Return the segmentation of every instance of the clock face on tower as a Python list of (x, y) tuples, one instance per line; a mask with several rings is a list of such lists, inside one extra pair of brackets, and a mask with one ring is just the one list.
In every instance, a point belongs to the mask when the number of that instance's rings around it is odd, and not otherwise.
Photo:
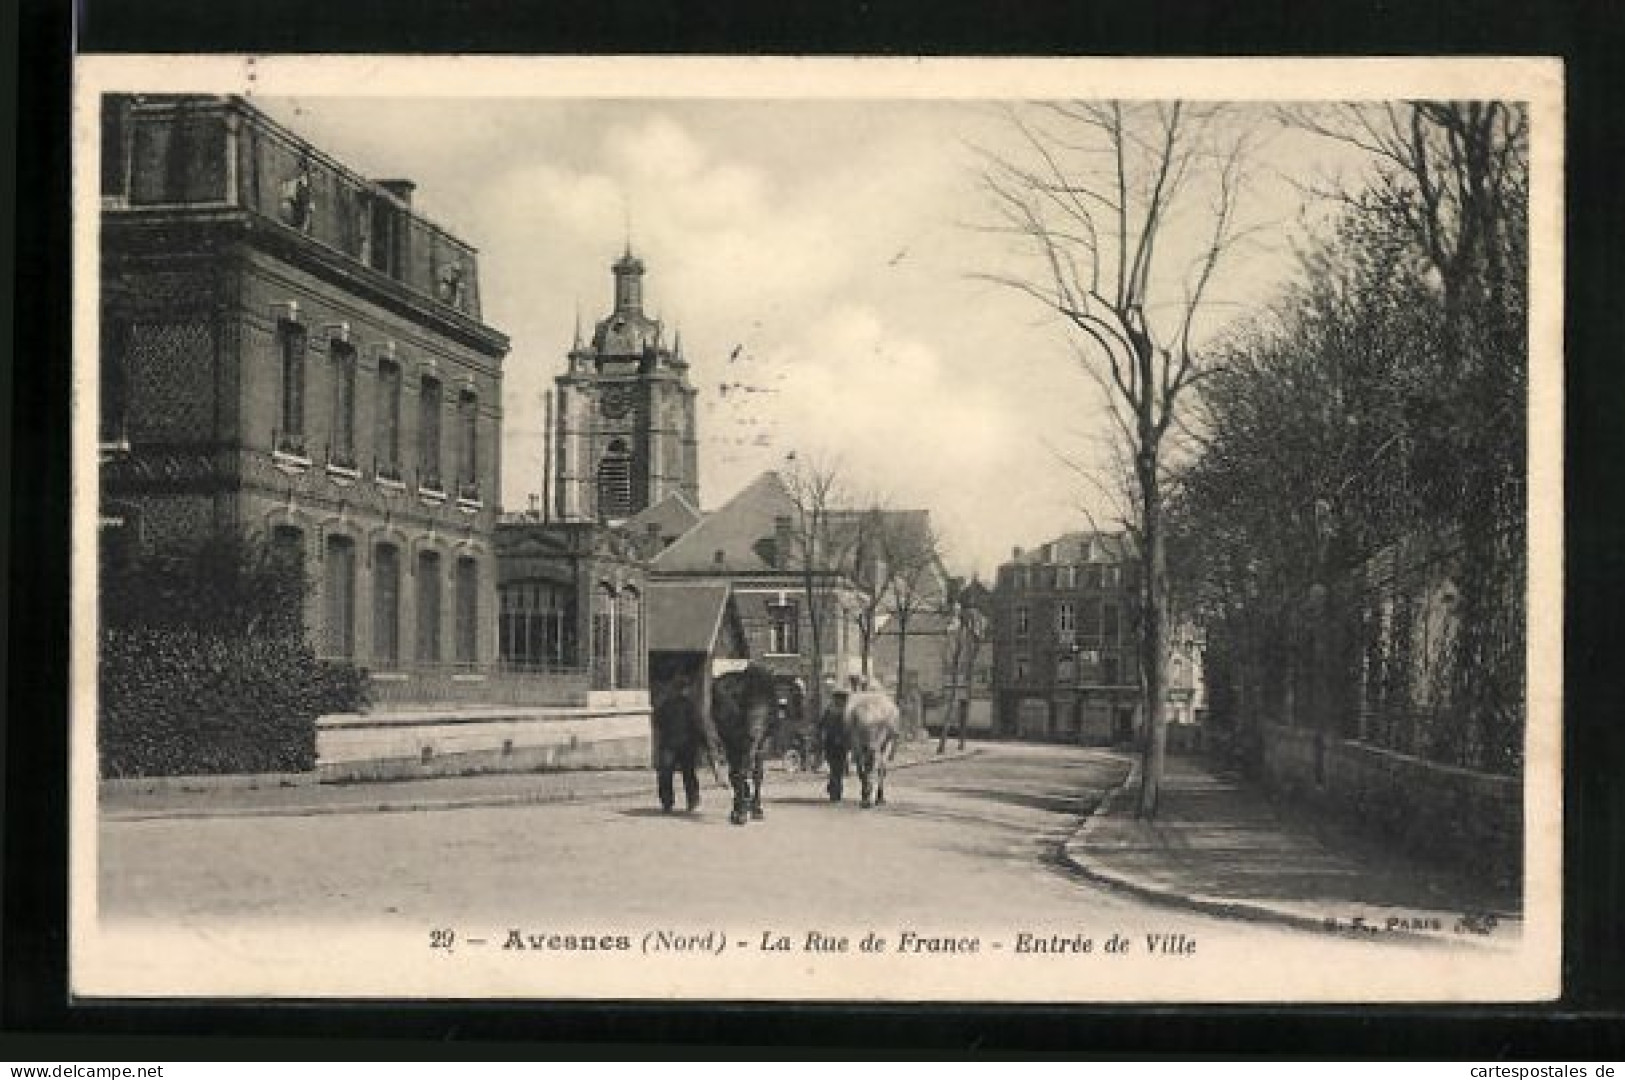
[(610, 387), (603, 391), (600, 402), (600, 408), (603, 415), (610, 419), (620, 419), (624, 417), (630, 412), (632, 405), (632, 393), (628, 388), (620, 387)]

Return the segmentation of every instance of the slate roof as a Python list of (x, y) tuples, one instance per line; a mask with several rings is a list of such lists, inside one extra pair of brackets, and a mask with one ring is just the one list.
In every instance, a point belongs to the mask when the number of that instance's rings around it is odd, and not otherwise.
[[(782, 516), (795, 517), (795, 506), (779, 474), (770, 470), (760, 475), (720, 508), (706, 516), (656, 557), (651, 565), (656, 572), (776, 572), (786, 570), (772, 561), (776, 518)], [(715, 554), (720, 551), (723, 555), (720, 564)]]
[(730, 586), (725, 582), (670, 582), (652, 581), (648, 587), (648, 651), (711, 653), (729, 601)]
[(1027, 565), (1106, 563), (1122, 563), (1132, 561), (1136, 555), (1133, 543), (1126, 534), (1079, 531), (1066, 534), (1023, 553), (1020, 557), (1012, 560), (1013, 565)]
[(667, 543), (688, 532), (703, 520), (704, 514), (679, 490), (674, 490), (665, 497), (623, 522), (622, 526), (639, 539), (646, 536), (649, 524), (658, 525), (660, 538)]

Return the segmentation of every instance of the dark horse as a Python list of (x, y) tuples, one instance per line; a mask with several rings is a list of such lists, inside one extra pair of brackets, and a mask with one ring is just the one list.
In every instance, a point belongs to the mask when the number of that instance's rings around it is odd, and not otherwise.
[(713, 684), (713, 715), (715, 727), (727, 759), (734, 804), (729, 821), (742, 826), (750, 818), (763, 819), (761, 792), (764, 772), (763, 757), (765, 746), (787, 723), (799, 724), (802, 705), (801, 689), (793, 678), (776, 674), (764, 665), (752, 663), (743, 669), (720, 676)]
[(885, 804), (885, 778), (889, 759), (894, 752), (899, 738), (900, 713), (893, 699), (881, 689), (834, 693), (825, 707), (821, 720), (821, 733), (829, 774), (827, 789), (830, 801), (840, 801), (843, 793), (847, 762), (850, 757), (860, 779), (862, 808)]

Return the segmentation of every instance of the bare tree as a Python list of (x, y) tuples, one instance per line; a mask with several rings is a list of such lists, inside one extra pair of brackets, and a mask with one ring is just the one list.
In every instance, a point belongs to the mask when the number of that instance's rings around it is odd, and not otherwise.
[(796, 568), (800, 571), (812, 650), (812, 669), (809, 680), (814, 716), (820, 715), (823, 707), (824, 629), (830, 615), (839, 611), (836, 567), (840, 564), (833, 522), (839, 498), (841, 468), (836, 460), (794, 453), (788, 454), (780, 475), (793, 507), (791, 526)]
[(892, 512), (881, 497), (874, 497), (859, 511), (838, 513), (831, 546), (840, 549), (832, 552), (849, 571), (858, 599), (856, 619), (860, 640), (860, 659), (864, 673), (869, 674), (874, 644), (885, 614), (884, 606), (893, 586), (898, 566), (892, 559), (887, 537)]
[(1154, 817), (1165, 764), (1168, 600), (1163, 515), (1164, 446), (1187, 392), (1201, 376), (1198, 325), (1222, 260), (1247, 232), (1238, 222), (1238, 203), (1244, 188), (1251, 127), (1235, 108), (1179, 102), (1129, 103), (1115, 102), (1047, 102), (1010, 113), (1022, 149), (988, 157), (982, 180), (1000, 220), (994, 228), (1020, 238), (1041, 268), (1033, 273), (984, 275), (1029, 296), (1063, 319), (1073, 333), (1078, 360), (1111, 404), (1110, 414), (1132, 465), (1135, 505), (1133, 529), (1142, 556), (1141, 654), (1146, 722), (1139, 814)]
[(911, 625), (917, 614), (943, 608), (945, 575), (941, 563), (940, 541), (924, 512), (897, 514), (891, 517), (882, 533), (882, 543), (891, 574), (885, 609), (899, 637), (895, 689), (900, 697), (905, 692), (907, 648)]

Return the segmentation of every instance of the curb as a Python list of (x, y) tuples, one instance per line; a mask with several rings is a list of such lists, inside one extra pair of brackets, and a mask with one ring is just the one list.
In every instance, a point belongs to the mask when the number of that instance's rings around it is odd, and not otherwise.
[[(100, 810), (99, 819), (105, 822), (128, 822), (222, 818), (307, 817), (347, 814), (425, 812), (468, 809), (516, 807), (619, 799), (646, 793), (652, 780), (653, 770), (638, 770), (637, 780), (603, 788), (569, 787), (557, 790), (510, 793), (498, 795), (326, 803), (291, 804), (282, 806), (137, 808)], [(889, 764), (889, 769), (903, 769), (966, 759), (982, 753), (979, 747), (916, 760)], [(727, 786), (702, 773), (702, 789), (727, 791)], [(824, 774), (807, 772), (789, 775), (788, 782), (806, 782)], [(581, 770), (584, 775), (599, 776), (601, 772)], [(456, 777), (439, 778), (455, 782)]]
[[(1097, 830), (1118, 798), (1135, 786), (1142, 772), (1142, 763), (1136, 756), (1123, 782), (1106, 794), (1088, 818), (1058, 846), (1058, 859), (1071, 871), (1099, 885), (1161, 905), (1186, 909), (1225, 919), (1281, 926), (1359, 940), (1414, 944), (1423, 943), (1436, 947), (1486, 947), (1489, 941), (1481, 943), (1469, 936), (1442, 937), (1436, 933), (1409, 930), (1361, 929), (1341, 924), (1329, 930), (1323, 918), (1264, 902), (1239, 900), (1196, 893), (1186, 893), (1168, 885), (1154, 884), (1131, 875), (1101, 869), (1098, 862), (1088, 863), (1079, 849), (1091, 833)], [(1363, 905), (1368, 911), (1375, 906)]]

